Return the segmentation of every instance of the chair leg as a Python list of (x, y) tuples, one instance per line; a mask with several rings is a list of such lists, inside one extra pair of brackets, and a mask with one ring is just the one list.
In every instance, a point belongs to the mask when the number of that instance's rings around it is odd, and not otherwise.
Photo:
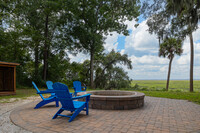
[(77, 95), (77, 93), (75, 91), (73, 95), (76, 97)]
[(49, 100), (44, 100), (40, 102), (36, 105), (34, 109), (37, 109), (45, 105), (46, 104), (56, 101), (58, 99), (53, 98)]
[(61, 114), (64, 110), (61, 108), (60, 108), (53, 117), (52, 119), (53, 119), (57, 118), (58, 114)]
[(89, 106), (87, 102), (86, 104), (86, 115), (90, 114), (89, 113), (89, 108), (88, 110)]
[(34, 109), (37, 109), (48, 103), (47, 101), (42, 101), (40, 102), (36, 105)]
[(56, 107), (59, 107), (59, 102), (60, 101), (56, 100)]
[(69, 120), (69, 122), (73, 121), (76, 116), (83, 110), (85, 106), (83, 104), (83, 106), (75, 110), (75, 111)]

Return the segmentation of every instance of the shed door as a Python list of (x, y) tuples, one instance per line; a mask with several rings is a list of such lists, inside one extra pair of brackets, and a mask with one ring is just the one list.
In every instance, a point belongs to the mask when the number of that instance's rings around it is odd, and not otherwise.
[(0, 91), (4, 91), (4, 71), (6, 71), (2, 69), (4, 68), (0, 68)]
[(8, 67), (5, 72), (4, 75), (4, 84), (5, 82), (4, 86), (7, 92), (8, 91), (14, 91), (14, 68), (10, 67)]
[(14, 91), (14, 68), (10, 67), (0, 67), (0, 91)]

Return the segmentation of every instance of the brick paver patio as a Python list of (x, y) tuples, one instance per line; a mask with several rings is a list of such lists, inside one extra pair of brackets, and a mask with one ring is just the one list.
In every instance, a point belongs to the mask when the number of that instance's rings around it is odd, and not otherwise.
[[(68, 122), (68, 118), (62, 117), (53, 120), (51, 119), (55, 113), (59, 108), (55, 107), (54, 104), (50, 104), (50, 106), (46, 106), (42, 108), (38, 109), (33, 109), (37, 102), (30, 103), (17, 108), (11, 113), (10, 117), (13, 123), (21, 127), (33, 132), (49, 133), (58, 132), (73, 132), (80, 133), (78, 132), (92, 133), (96, 133), (100, 132), (105, 133), (111, 132), (116, 133), (123, 133), (146, 132), (150, 133), (151, 132), (167, 132), (178, 132), (182, 133), (187, 132), (195, 132), (200, 133), (200, 105), (195, 104), (184, 100), (178, 100), (162, 98), (145, 97), (145, 106), (139, 109), (127, 110), (122, 110), (118, 111), (114, 110), (105, 110), (89, 109), (90, 113), (87, 117), (84, 112), (80, 113), (71, 123)], [(68, 112), (62, 112), (66, 114), (70, 112)]]

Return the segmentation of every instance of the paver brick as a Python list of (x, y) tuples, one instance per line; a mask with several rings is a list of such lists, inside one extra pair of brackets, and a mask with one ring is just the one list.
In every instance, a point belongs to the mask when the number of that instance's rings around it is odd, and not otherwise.
[[(200, 132), (200, 106), (196, 104), (182, 100), (178, 100), (163, 98), (145, 97), (145, 102), (143, 107), (138, 109), (126, 110), (107, 110), (89, 109), (89, 115), (86, 117), (85, 112), (81, 112), (71, 123), (68, 122), (68, 118), (62, 117), (57, 118), (52, 120), (52, 118), (55, 113), (59, 109), (52, 105), (43, 107), (38, 109), (33, 109), (37, 102), (37, 101), (33, 102), (17, 108), (12, 112), (11, 111), (10, 117), (13, 123), (30, 131), (38, 133), (43, 132), (47, 133), (56, 132), (77, 132), (85, 133), (83, 132), (92, 133), (118, 133), (137, 133), (148, 132), (159, 133), (194, 132)], [(62, 112), (66, 114), (71, 114), (66, 112)], [(122, 105), (124, 103), (118, 103)]]

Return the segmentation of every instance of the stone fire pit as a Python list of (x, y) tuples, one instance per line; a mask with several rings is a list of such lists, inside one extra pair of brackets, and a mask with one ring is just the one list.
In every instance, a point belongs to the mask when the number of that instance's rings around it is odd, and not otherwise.
[(90, 91), (78, 93), (79, 97), (80, 95), (89, 94), (87, 93), (91, 94), (89, 103), (89, 107), (95, 109), (116, 110), (125, 110), (138, 108), (143, 106), (144, 104), (144, 100), (145, 94), (143, 93), (135, 92), (131, 91), (127, 91), (111, 90), (105, 90), (103, 91)]

